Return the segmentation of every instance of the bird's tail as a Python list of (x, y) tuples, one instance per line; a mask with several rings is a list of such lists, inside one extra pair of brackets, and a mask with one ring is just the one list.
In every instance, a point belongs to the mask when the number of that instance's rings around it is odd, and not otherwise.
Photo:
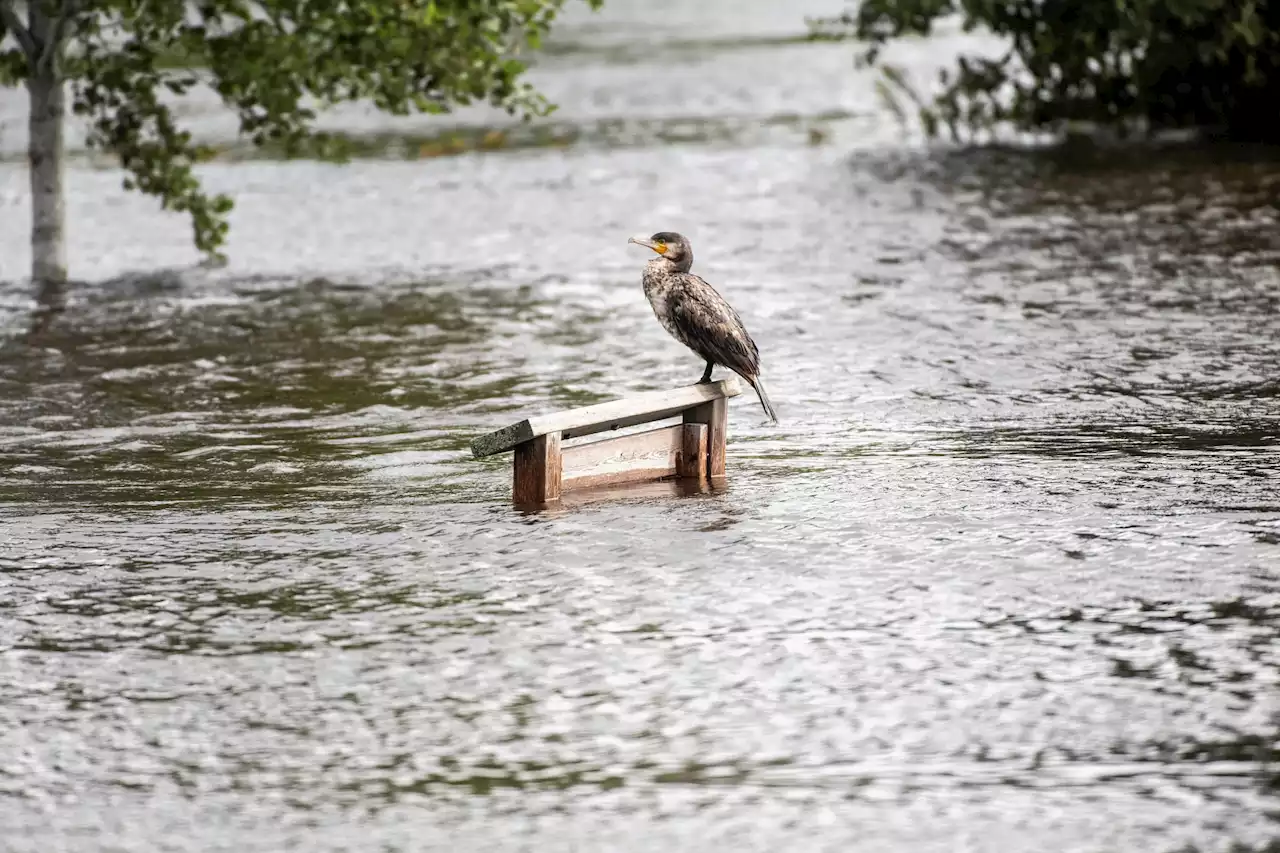
[(769, 398), (763, 378), (758, 375), (752, 379), (748, 380), (757, 394), (761, 404), (764, 410), (772, 422), (776, 424), (778, 420), (774, 409)]

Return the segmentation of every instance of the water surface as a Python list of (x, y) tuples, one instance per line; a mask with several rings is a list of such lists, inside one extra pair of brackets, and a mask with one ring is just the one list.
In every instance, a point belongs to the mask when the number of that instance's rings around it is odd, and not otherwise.
[[(82, 164), (71, 173), (74, 285), (38, 293), (25, 282), (25, 175), (19, 162), (1, 167), (0, 290), (0, 836), (5, 850), (590, 850), (1274, 850), (1280, 662), (1280, 347), (1276, 161), (1241, 150), (1063, 154), (908, 150), (844, 45), (795, 45), (800, 5), (664, 6), (615, 1), (602, 17), (574, 19), (538, 72), (576, 134), (566, 144), (422, 159), (213, 163), (205, 180), (238, 198), (227, 269), (198, 268), (184, 222), (119, 189), (119, 174)], [(760, 345), (782, 424), (769, 426), (750, 397), (732, 402), (727, 487), (685, 497), (654, 490), (530, 515), (510, 509), (508, 463), (470, 460), (470, 439), (524, 415), (696, 380), (702, 367), (665, 336), (642, 299), (633, 233), (672, 229), (692, 237), (700, 271), (737, 304)], [(638, 119), (619, 139), (595, 133), (609, 122)], [(673, 122), (715, 131), (671, 139)]]

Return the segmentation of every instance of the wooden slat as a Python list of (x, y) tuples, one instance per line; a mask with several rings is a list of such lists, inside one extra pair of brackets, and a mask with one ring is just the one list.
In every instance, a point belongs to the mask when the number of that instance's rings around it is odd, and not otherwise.
[(725, 480), (713, 481), (704, 478), (677, 478), (594, 488), (574, 489), (564, 492), (560, 501), (555, 504), (556, 508), (578, 508), (616, 501), (628, 501), (662, 499), (675, 499), (716, 492), (725, 487)]
[(541, 436), (516, 448), (513, 477), (513, 503), (520, 505), (539, 505), (558, 500), (561, 494), (562, 474), (562, 457), (559, 433)]
[(701, 383), (670, 390), (649, 392), (600, 404), (530, 418), (476, 438), (471, 445), (474, 458), (482, 458), (506, 451), (540, 436), (559, 433), (563, 439), (575, 438), (670, 417), (715, 400), (722, 400), (742, 394), (738, 379), (731, 378), (711, 383)]
[(605, 439), (563, 449), (563, 486), (565, 490), (656, 480), (676, 476), (680, 457), (684, 446), (684, 425), (676, 425), (623, 436)]

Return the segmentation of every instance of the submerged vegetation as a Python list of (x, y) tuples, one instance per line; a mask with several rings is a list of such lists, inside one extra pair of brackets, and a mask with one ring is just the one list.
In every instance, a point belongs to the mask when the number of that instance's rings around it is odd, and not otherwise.
[[(1023, 131), (1060, 133), (1074, 126), (1103, 127), (1125, 133), (1192, 129), (1220, 134), (1237, 141), (1280, 143), (1280, 125), (1273, 116), (1280, 97), (1280, 5), (1276, 0), (1177, 0), (864, 0), (854, 12), (815, 23), (815, 34), (825, 38), (853, 38), (865, 43), (859, 60), (885, 69), (890, 83), (914, 101), (927, 134), (978, 134), (1007, 126)], [(909, 88), (882, 56), (883, 47), (904, 37), (929, 35), (941, 21), (958, 19), (966, 31), (984, 29), (1008, 41), (1008, 51), (997, 57), (961, 56), (953, 67), (941, 73), (939, 94), (926, 101)]]
[[(818, 146), (831, 140), (832, 126), (851, 117), (850, 112), (835, 108), (811, 116), (787, 111), (765, 116), (679, 116), (667, 118), (542, 120), (537, 122), (460, 124), (437, 129), (423, 126), (372, 131), (328, 130), (319, 140), (288, 146), (273, 144), (256, 145), (244, 139), (204, 143), (200, 149), (200, 162), (242, 162), (256, 160), (311, 160), (338, 163), (369, 159), (420, 160), (484, 152), (603, 147), (612, 149), (667, 144), (755, 144), (779, 138)], [(118, 168), (119, 162), (110, 153), (69, 150), (68, 159), (98, 168)], [(0, 162), (13, 159), (16, 155), (0, 153)]]

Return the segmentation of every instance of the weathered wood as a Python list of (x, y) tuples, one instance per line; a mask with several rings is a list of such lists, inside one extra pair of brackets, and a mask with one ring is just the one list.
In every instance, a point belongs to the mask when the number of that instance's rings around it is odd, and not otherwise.
[(715, 400), (723, 401), (742, 393), (741, 386), (735, 377), (711, 383), (700, 383), (671, 390), (647, 392), (622, 399), (576, 409), (526, 419), (475, 439), (471, 446), (474, 458), (482, 458), (509, 450), (541, 436), (557, 433), (564, 439), (574, 438), (649, 422), (673, 416)]
[(705, 424), (707, 428), (707, 451), (706, 455), (707, 463), (706, 475), (713, 479), (724, 478), (726, 474), (726, 457), (728, 414), (727, 399), (721, 398), (712, 400), (696, 408), (685, 412), (683, 418), (684, 422)]
[(714, 481), (702, 478), (676, 478), (611, 486), (570, 490), (563, 493), (561, 500), (549, 506), (540, 507), (539, 510), (586, 507), (616, 501), (631, 501), (648, 499), (681, 498), (704, 494), (712, 494), (725, 487), (726, 479)]
[(629, 435), (595, 441), (563, 449), (563, 490), (661, 479), (674, 475), (682, 445), (683, 435), (681, 425), (655, 429)]
[[(691, 470), (693, 476), (701, 476), (701, 468), (705, 465), (706, 427), (700, 424), (680, 424), (629, 435), (600, 440), (562, 449), (562, 491), (656, 480), (687, 475), (682, 471)], [(684, 460), (688, 447), (695, 455), (686, 466)]]
[(514, 449), (513, 502), (519, 505), (538, 505), (558, 500), (561, 493), (562, 476), (561, 471), (562, 459), (560, 434), (542, 435)]
[(693, 423), (684, 423), (680, 425), (681, 431), (681, 451), (677, 461), (677, 476), (683, 479), (701, 479), (705, 477), (708, 442), (708, 430), (705, 424)]

